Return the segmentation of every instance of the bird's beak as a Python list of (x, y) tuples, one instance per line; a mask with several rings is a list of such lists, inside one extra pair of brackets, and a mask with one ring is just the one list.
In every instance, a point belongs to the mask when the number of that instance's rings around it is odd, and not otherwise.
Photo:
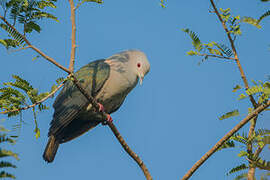
[(143, 75), (139, 73), (139, 78), (140, 84), (141, 86), (144, 78), (144, 75)]

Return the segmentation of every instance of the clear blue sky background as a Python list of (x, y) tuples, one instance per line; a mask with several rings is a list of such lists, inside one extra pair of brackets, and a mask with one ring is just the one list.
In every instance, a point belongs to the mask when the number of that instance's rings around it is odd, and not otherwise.
[[(130, 1), (124, 0), (105, 1), (104, 5), (88, 4), (81, 6), (77, 12), (77, 40), (76, 69), (96, 59), (105, 58), (120, 51), (128, 49), (139, 49), (147, 53), (152, 69), (145, 79), (143, 86), (137, 86), (129, 95), (119, 111), (112, 115), (115, 124), (131, 148), (140, 156), (147, 166), (154, 179), (163, 180), (180, 179), (194, 163), (246, 115), (249, 102), (237, 100), (239, 92), (233, 94), (232, 89), (236, 84), (243, 84), (236, 64), (218, 59), (210, 59), (199, 66), (197, 64), (202, 58), (186, 56), (186, 52), (192, 49), (190, 38), (182, 32), (180, 28), (189, 28), (198, 33), (203, 42), (215, 41), (223, 43), (228, 43), (221, 25), (214, 14), (208, 12), (211, 3), (207, 0), (197, 1), (193, 0), (187, 1), (168, 0), (167, 9), (160, 8), (158, 0), (147, 1), (143, 0)], [(39, 180), (58, 179), (72, 180), (77, 179), (124, 179), (135, 180), (144, 179), (143, 174), (137, 165), (124, 151), (108, 127), (99, 126), (75, 140), (60, 146), (54, 162), (50, 164), (45, 163), (42, 158), (43, 151), (47, 142), (47, 133), (53, 112), (53, 108), (38, 115), (38, 121), (42, 136), (36, 141), (34, 134), (34, 123), (31, 111), (23, 112), (23, 118), (26, 123), (21, 130), (20, 139), (13, 149), (20, 154), (21, 161), (16, 162), (18, 169), (14, 172), (18, 179), (24, 180), (35, 179)], [(66, 74), (42, 58), (32, 61), (36, 53), (30, 50), (26, 50), (19, 52), (7, 52), (4, 47), (0, 47), (1, 61), (0, 82), (11, 80), (11, 74), (17, 74), (28, 80), (36, 87), (43, 91), (49, 91), (54, 80)], [(249, 80), (266, 80), (269, 74), (270, 60), (269, 43), (270, 21), (267, 17), (262, 23), (263, 28), (259, 30), (250, 25), (242, 25), (243, 34), (236, 42), (241, 62)], [(58, 9), (53, 13), (59, 18), (60, 24), (50, 20), (42, 21), (43, 30), (40, 34), (36, 33), (30, 38), (31, 42), (63, 65), (68, 66), (70, 54), (70, 44), (71, 30), (69, 5), (67, 1), (58, 1)], [(226, 176), (227, 172), (233, 167), (243, 162), (236, 156), (238, 151), (230, 149), (215, 153), (194, 175), (191, 179), (233, 179), (234, 176)], [(226, 8), (230, 7), (235, 15), (247, 15), (258, 18), (261, 14), (270, 9), (270, 3), (262, 3), (258, 0), (250, 1), (241, 0), (232, 1), (219, 0), (218, 7)], [(239, 107), (241, 116), (223, 121), (218, 120), (219, 115)], [(259, 118), (258, 127), (270, 128), (270, 113), (265, 113)], [(14, 118), (5, 121), (13, 123), (19, 119)], [(269, 151), (264, 153), (264, 157), (270, 159)], [(51, 106), (54, 100), (50, 99), (46, 104)], [(0, 31), (3, 38), (4, 32)]]

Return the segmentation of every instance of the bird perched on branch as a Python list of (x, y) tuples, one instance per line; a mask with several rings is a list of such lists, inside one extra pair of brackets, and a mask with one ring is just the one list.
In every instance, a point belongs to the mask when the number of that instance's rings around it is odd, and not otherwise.
[[(138, 81), (142, 84), (143, 79), (150, 69), (150, 65), (144, 53), (137, 50), (128, 50), (112, 56), (107, 59), (103, 59), (92, 62), (82, 67), (75, 73), (75, 77), (77, 78), (81, 85), (90, 95), (96, 99), (99, 104), (100, 108), (99, 110), (103, 110), (109, 114), (115, 112), (120, 107), (128, 93), (135, 87)], [(53, 105), (55, 110), (54, 112), (53, 119), (50, 124), (49, 134), (48, 132), (49, 139), (43, 155), (44, 160), (48, 162), (52, 162), (56, 154), (58, 148), (60, 144), (67, 142), (79, 136), (93, 128), (103, 121), (101, 114), (96, 111), (82, 93), (76, 87), (70, 79), (65, 84), (63, 89), (57, 97)], [(110, 115), (107, 120), (111, 120)]]

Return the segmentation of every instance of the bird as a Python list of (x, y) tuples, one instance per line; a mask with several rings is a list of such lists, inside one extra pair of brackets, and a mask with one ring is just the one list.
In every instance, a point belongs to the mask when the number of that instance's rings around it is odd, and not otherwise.
[[(131, 90), (139, 83), (142, 84), (144, 78), (150, 69), (150, 65), (145, 53), (139, 50), (127, 50), (113, 55), (108, 58), (94, 61), (80, 68), (74, 75), (78, 80), (83, 88), (97, 101), (100, 108), (99, 110), (105, 111), (106, 113), (110, 114), (118, 110)], [(72, 140), (80, 136), (96, 126), (103, 121), (102, 115), (98, 112), (73, 83), (72, 80), (68, 80), (59, 94), (56, 98), (53, 105), (54, 111), (53, 118), (50, 124), (48, 135), (49, 139), (43, 154), (43, 159), (50, 164), (54, 159), (60, 144), (62, 144)], [(112, 121), (112, 120), (109, 114), (108, 121)]]

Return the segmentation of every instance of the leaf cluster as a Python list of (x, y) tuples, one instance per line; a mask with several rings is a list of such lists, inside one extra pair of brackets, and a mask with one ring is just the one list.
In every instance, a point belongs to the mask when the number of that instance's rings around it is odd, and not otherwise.
[(18, 24), (19, 28), (21, 28), (23, 32), (22, 34), (3, 23), (0, 26), (3, 30), (7, 32), (8, 36), (12, 38), (1, 39), (0, 42), (3, 45), (7, 48), (21, 46), (23, 46), (25, 42), (21, 34), (25, 35), (34, 31), (40, 33), (41, 28), (38, 22), (42, 19), (50, 19), (58, 21), (57, 17), (48, 12), (47, 8), (56, 8), (55, 4), (56, 0), (11, 0), (3, 0), (0, 4), (3, 10), (5, 19), (10, 19), (12, 22), (12, 26), (14, 27)]
[[(8, 157), (12, 157), (16, 159), (17, 160), (19, 160), (18, 156), (19, 155), (10, 150), (5, 150), (7, 149), (0, 148), (0, 159), (1, 157), (0, 164), (0, 170), (1, 168), (0, 175), (0, 179), (4, 179), (9, 178), (15, 179), (15, 176), (12, 174), (7, 172), (6, 169), (7, 168), (17, 168), (16, 165), (15, 165), (8, 161), (1, 159)], [(15, 144), (15, 140), (11, 137), (4, 133), (5, 131), (6, 133), (6, 129), (2, 127), (2, 129), (0, 131), (0, 144), (7, 143)]]
[(269, 16), (270, 16), (270, 10), (268, 10), (257, 19), (250, 17), (248, 17), (246, 16), (241, 19), (241, 22), (247, 23), (252, 25), (260, 29), (261, 27), (260, 22), (265, 18)]
[(197, 34), (193, 31), (187, 28), (186, 29), (182, 29), (183, 32), (187, 33), (190, 37), (192, 41), (192, 44), (194, 48), (194, 50), (188, 51), (187, 54), (191, 56), (196, 55), (200, 56), (204, 56), (204, 60), (208, 59), (209, 56), (225, 58), (229, 58), (233, 56), (233, 53), (231, 49), (227, 46), (223, 44), (219, 43), (213, 41), (209, 43), (202, 43)]
[[(54, 91), (56, 87), (64, 81), (64, 78), (59, 78), (56, 82), (57, 85), (53, 85), (50, 92), (48, 92), (39, 93), (37, 89), (32, 86), (28, 81), (16, 75), (13, 75), (13, 81), (3, 83), (3, 87), (1, 88), (0, 89), (0, 108), (2, 112), (7, 112), (5, 113), (9, 116), (8, 117), (16, 116), (21, 114), (20, 110), (25, 106), (27, 106), (30, 104), (37, 104), (37, 107), (32, 107), (33, 115), (35, 124), (35, 128), (34, 132), (35, 132), (37, 139), (40, 135), (40, 131), (38, 127), (37, 120), (37, 113), (41, 112), (41, 111), (49, 109), (49, 107), (48, 107), (42, 103), (37, 103), (39, 102), (46, 97), (53, 91)], [(18, 126), (20, 129), (21, 123)]]
[[(244, 133), (243, 132), (241, 136), (239, 133), (234, 134), (228, 141), (227, 140), (219, 150), (229, 148), (235, 148), (240, 147), (241, 150), (238, 154), (239, 157), (244, 157), (248, 159), (255, 168), (258, 168), (266, 170), (270, 170), (270, 162), (262, 159), (258, 154), (246, 151), (246, 147), (247, 145), (252, 144), (254, 148), (261, 149), (263, 149), (265, 146), (270, 144), (270, 130), (266, 129), (258, 129), (258, 130), (254, 132), (250, 138), (248, 138), (247, 134)], [(228, 175), (241, 171), (248, 169), (249, 166), (245, 163), (244, 163), (240, 165), (232, 168), (227, 174)], [(241, 176), (246, 177), (242, 175), (246, 174), (247, 173), (243, 173)], [(236, 146), (236, 144), (238, 144), (241, 146)], [(240, 175), (238, 176), (237, 177), (240, 178)]]
[(259, 82), (252, 81), (254, 85), (252, 86), (248, 89), (244, 91), (245, 92), (240, 94), (238, 99), (241, 100), (246, 98), (251, 95), (252, 95), (256, 96), (257, 100), (257, 101), (259, 105), (266, 102), (269, 98), (270, 94), (270, 82), (268, 81), (265, 82), (261, 81), (257, 81)]

